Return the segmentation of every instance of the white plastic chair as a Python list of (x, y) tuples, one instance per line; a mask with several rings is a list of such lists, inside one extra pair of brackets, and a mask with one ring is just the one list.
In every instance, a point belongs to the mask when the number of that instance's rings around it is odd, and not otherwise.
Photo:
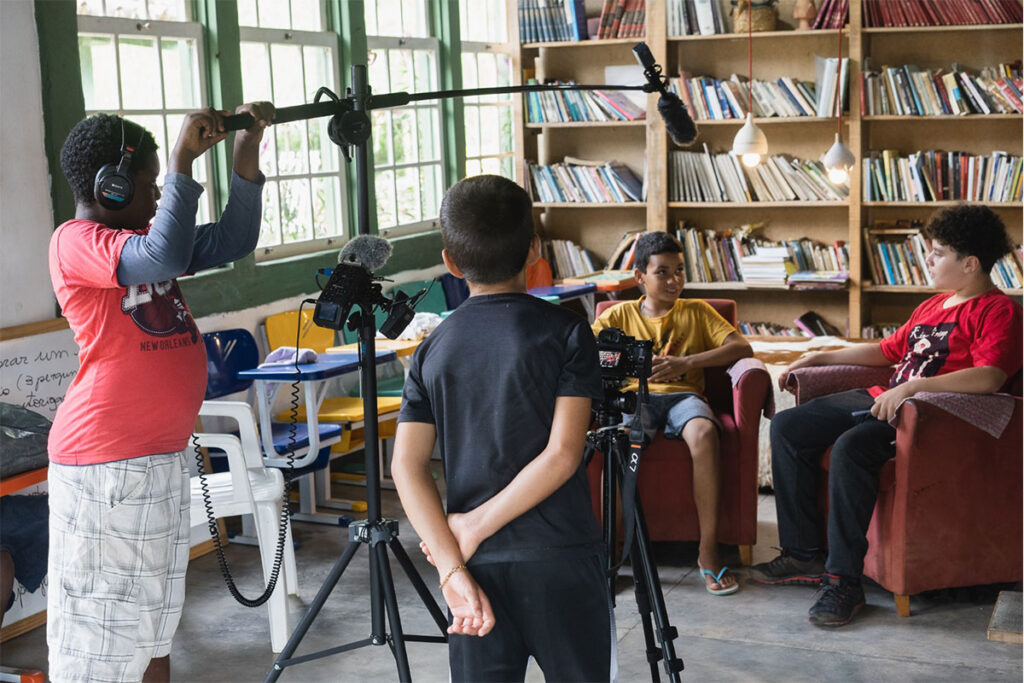
[[(256, 428), (255, 415), (250, 405), (243, 401), (204, 401), (199, 416), (225, 418), (237, 423), (238, 434), (201, 432), (196, 434), (200, 446), (218, 449), (226, 454), (229, 471), (205, 475), (214, 518), (252, 514), (262, 561), (264, 582), (268, 580), (272, 570), (279, 531), (284, 483), (282, 472), (278, 469), (265, 467)], [(272, 650), (276, 653), (282, 650), (289, 636), (286, 594), (298, 595), (297, 576), (290, 522), (287, 526), (282, 565), (277, 584), (267, 603)], [(191, 518), (193, 527), (208, 519), (200, 481), (198, 476), (191, 478)]]

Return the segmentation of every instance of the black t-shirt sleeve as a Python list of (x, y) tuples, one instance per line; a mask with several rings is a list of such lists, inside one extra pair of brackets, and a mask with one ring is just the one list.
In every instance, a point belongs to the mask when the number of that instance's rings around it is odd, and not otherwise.
[(557, 396), (577, 396), (600, 400), (603, 396), (597, 347), (593, 331), (583, 324), (574, 324), (566, 342), (566, 357), (559, 378), (557, 392)]
[(435, 424), (435, 420), (428, 396), (422, 382), (421, 367), (418, 361), (422, 358), (417, 354), (414, 359), (404, 383), (402, 402), (398, 422), (415, 422)]

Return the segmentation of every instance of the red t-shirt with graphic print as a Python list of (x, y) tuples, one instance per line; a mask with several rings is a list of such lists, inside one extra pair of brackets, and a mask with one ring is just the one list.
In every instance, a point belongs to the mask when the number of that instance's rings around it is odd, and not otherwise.
[(52, 236), (49, 251), (49, 267), (56, 297), (73, 331), (79, 348), (80, 369), (59, 407), (49, 435), (49, 460), (66, 465), (96, 464), (185, 449), (206, 389), (206, 355), (203, 341), (175, 280), (144, 285), (120, 286), (116, 273), (124, 243), (134, 234), (87, 220), (71, 220), (61, 225)]
[[(993, 366), (1003, 370), (1010, 378), (1022, 368), (1022, 307), (1000, 290), (992, 289), (967, 301), (947, 308), (942, 306), (954, 293), (944, 293), (929, 298), (916, 309), (908, 321), (880, 344), (881, 352), (896, 366), (891, 378), (889, 388), (917, 378), (935, 376), (973, 367)], [(876, 397), (885, 391), (886, 387), (876, 386), (868, 391)]]

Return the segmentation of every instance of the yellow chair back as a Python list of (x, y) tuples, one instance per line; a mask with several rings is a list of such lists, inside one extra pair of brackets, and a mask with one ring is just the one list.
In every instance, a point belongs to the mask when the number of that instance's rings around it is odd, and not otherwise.
[(268, 316), (264, 322), (264, 326), (269, 350), (271, 351), (282, 346), (294, 346), (296, 341), (297, 325), (301, 325), (299, 344), (300, 348), (309, 348), (318, 353), (324, 353), (330, 347), (335, 346), (335, 337), (334, 330), (316, 325), (312, 321), (313, 310), (303, 310), (301, 324), (298, 318), (298, 311), (288, 311)]

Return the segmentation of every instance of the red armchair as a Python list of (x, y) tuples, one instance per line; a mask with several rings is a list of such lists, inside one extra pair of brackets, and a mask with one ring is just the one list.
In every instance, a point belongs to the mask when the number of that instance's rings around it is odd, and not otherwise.
[[(869, 545), (863, 573), (894, 594), (898, 614), (904, 618), (910, 615), (909, 596), (928, 590), (1022, 580), (1022, 406), (1018, 375), (1009, 422), (998, 438), (931, 403), (911, 398), (899, 407), (895, 458), (881, 469), (878, 498), (867, 536)], [(791, 373), (788, 387), (799, 404), (818, 396), (870, 385), (888, 382), (889, 369), (852, 366), (803, 367)], [(822, 476), (818, 507), (827, 515), (827, 476)], [(822, 469), (828, 471), (829, 455), (827, 451), (822, 458)]]
[[(757, 516), (758, 431), (761, 413), (770, 394), (770, 378), (766, 370), (751, 370), (745, 373), (734, 388), (725, 367), (705, 368), (706, 385), (705, 392), (710, 404), (722, 423), (720, 472), (722, 485), (719, 509), (719, 542), (738, 545), (742, 564), (750, 565), (751, 548), (756, 542)], [(684, 441), (666, 439), (660, 432), (644, 451), (638, 478), (638, 490), (643, 506), (650, 539), (654, 541), (699, 541), (699, 529), (693, 497), (692, 459)], [(597, 453), (587, 469), (595, 515), (601, 520), (603, 455)], [(724, 299), (706, 299), (731, 324), (736, 325), (736, 302)], [(597, 303), (596, 314), (619, 302), (606, 301)]]

